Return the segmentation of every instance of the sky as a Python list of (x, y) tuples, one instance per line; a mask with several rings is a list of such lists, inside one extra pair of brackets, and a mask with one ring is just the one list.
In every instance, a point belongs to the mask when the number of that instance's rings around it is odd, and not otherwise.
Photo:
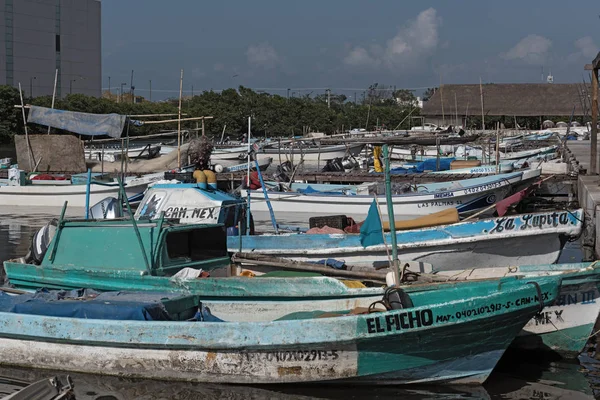
[(184, 70), (183, 91), (185, 96), (205, 90), (220, 90), (240, 85), (286, 96), (288, 87), (292, 96), (323, 94), (327, 88), (350, 97), (374, 84), (415, 90), (417, 95), (425, 88), (445, 83), (495, 83), (541, 82), (551, 72), (556, 83), (577, 83), (590, 77), (582, 68), (594, 58), (600, 49), (600, 2), (593, 0), (568, 1), (562, 0), (447, 1), (349, 0), (223, 0), (214, 2), (194, 0), (102, 0), (102, 52), (103, 88), (117, 88), (122, 83), (129, 85), (133, 69), (135, 92), (148, 98), (151, 80), (153, 101), (178, 96), (180, 71)]

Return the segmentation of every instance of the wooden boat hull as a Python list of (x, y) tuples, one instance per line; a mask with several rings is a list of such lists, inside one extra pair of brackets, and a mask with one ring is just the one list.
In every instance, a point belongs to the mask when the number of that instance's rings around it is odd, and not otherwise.
[(478, 384), (484, 382), (507, 347), (529, 319), (533, 317), (543, 305), (555, 301), (561, 279), (547, 278), (539, 281), (537, 286), (518, 279), (475, 283), (463, 298), (465, 285), (424, 288), (422, 295), (435, 299), (421, 306), (382, 313), (340, 317), (285, 320), (260, 323), (234, 322), (160, 322), (104, 320), (53, 317), (38, 315), (0, 313), (0, 363), (19, 367), (53, 369), (136, 378), (252, 384), (275, 383), (320, 382), (402, 384), (430, 382), (443, 383)]
[[(583, 210), (576, 210), (557, 213), (539, 213), (489, 219), (428, 228), (396, 232), (399, 255), (400, 259), (424, 262), (447, 270), (517, 265), (551, 264), (557, 261), (567, 240), (580, 235), (583, 227)], [(326, 258), (343, 259), (347, 265), (369, 268), (387, 266), (389, 262), (385, 244), (365, 248), (361, 245), (359, 235), (331, 234), (304, 235), (292, 234), (290, 235), (265, 235), (241, 236), (242, 251), (258, 253), (302, 261), (316, 261)], [(240, 252), (240, 237), (228, 237), (228, 249), (233, 252)], [(386, 242), (391, 244), (391, 233), (386, 233)], [(522, 246), (523, 240), (527, 240), (527, 246)]]

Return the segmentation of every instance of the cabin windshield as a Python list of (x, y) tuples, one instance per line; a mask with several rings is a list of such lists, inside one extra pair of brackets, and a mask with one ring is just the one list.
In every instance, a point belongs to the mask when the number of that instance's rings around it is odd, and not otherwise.
[(194, 267), (194, 263), (200, 263), (213, 259), (227, 256), (227, 237), (223, 226), (217, 226), (195, 229), (170, 231), (166, 234), (162, 270), (175, 272), (182, 267), (187, 266)]

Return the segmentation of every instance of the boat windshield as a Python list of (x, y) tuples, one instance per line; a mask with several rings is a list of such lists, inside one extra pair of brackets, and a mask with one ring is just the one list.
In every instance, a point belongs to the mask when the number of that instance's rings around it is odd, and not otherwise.
[(165, 240), (165, 247), (166, 253), (163, 259), (163, 269), (171, 269), (168, 267), (181, 267), (185, 264), (201, 262), (223, 257), (227, 257), (227, 238), (222, 226), (200, 228), (183, 230), (175, 230), (167, 233)]

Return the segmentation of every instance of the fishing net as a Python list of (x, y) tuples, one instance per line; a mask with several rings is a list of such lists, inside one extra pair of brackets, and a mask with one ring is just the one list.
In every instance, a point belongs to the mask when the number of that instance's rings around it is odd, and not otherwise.
[(210, 161), (210, 157), (214, 147), (213, 144), (205, 137), (203, 136), (199, 138), (191, 140), (189, 144), (188, 154), (191, 164), (195, 165), (196, 169), (202, 170), (209, 169)]

